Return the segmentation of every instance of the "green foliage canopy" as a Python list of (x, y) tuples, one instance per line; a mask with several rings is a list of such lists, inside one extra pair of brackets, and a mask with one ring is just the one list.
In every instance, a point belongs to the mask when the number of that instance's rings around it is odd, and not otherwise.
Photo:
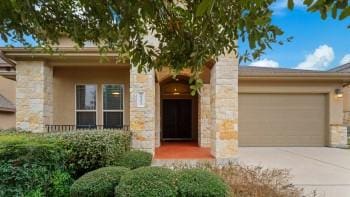
[[(250, 50), (240, 56), (240, 60), (244, 61), (261, 56), (266, 48), (271, 48), (272, 43), (283, 43), (277, 38), (284, 33), (280, 28), (271, 23), (272, 12), (271, 5), (276, 0), (139, 0), (124, 0), (120, 1), (108, 0), (14, 0), (8, 1), (2, 0), (0, 4), (0, 35), (3, 40), (19, 42), (27, 46), (26, 36), (31, 35), (40, 47), (52, 50), (52, 46), (58, 43), (60, 37), (67, 36), (75, 42), (81, 48), (87, 40), (97, 45), (102, 53), (107, 51), (116, 53), (120, 60), (129, 61), (141, 71), (153, 69), (160, 69), (164, 66), (168, 66), (176, 73), (185, 68), (190, 68), (193, 73), (193, 79), (197, 79), (203, 67), (208, 61), (217, 59), (220, 54), (236, 52), (237, 46), (235, 40), (239, 39), (249, 43)], [(304, 2), (309, 12), (320, 12), (323, 20), (330, 14), (333, 18), (343, 20), (350, 15), (349, 0), (305, 0)], [(288, 7), (293, 10), (294, 4), (293, 0), (288, 0)], [(154, 43), (144, 37), (148, 35), (152, 35)]]

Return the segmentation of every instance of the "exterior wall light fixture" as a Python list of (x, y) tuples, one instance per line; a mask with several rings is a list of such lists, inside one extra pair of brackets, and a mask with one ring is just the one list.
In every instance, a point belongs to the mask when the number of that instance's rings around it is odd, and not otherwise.
[(335, 88), (335, 93), (337, 97), (338, 98), (342, 98), (343, 97), (343, 93), (342, 89), (338, 88), (336, 90)]

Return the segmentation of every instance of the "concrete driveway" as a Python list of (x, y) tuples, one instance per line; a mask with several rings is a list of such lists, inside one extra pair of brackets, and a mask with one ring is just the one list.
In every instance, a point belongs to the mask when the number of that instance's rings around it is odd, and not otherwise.
[(309, 194), (314, 190), (316, 190), (319, 196), (340, 197), (346, 197), (350, 196), (350, 150), (322, 147), (253, 147), (240, 147), (240, 157), (239, 162), (248, 165), (258, 165), (267, 168), (281, 168), (290, 169), (292, 177), (292, 182), (296, 185), (304, 188), (305, 194)]

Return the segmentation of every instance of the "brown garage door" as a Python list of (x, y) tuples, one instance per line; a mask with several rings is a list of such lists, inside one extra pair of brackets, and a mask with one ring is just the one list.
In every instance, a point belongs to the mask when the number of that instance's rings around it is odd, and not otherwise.
[(327, 98), (325, 94), (239, 94), (239, 145), (242, 146), (325, 146), (326, 140), (327, 104)]

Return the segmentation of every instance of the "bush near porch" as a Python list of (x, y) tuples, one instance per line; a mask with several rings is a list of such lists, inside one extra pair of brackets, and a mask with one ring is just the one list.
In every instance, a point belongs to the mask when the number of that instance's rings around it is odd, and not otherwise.
[(119, 161), (120, 157), (126, 152), (130, 151), (131, 140), (131, 136), (130, 132), (118, 130), (114, 131), (98, 130), (85, 130), (81, 131), (75, 131), (71, 132), (59, 133), (46, 134), (44, 138), (52, 139), (56, 140), (63, 148), (68, 153), (66, 164), (67, 169), (71, 172), (74, 178), (77, 178), (84, 174), (88, 172), (105, 166), (112, 165), (116, 165)]
[(65, 163), (66, 153), (61, 147), (51, 141), (47, 141), (30, 136), (26, 136), (20, 135), (9, 135), (5, 136), (1, 135), (0, 140), (0, 196), (27, 196), (66, 196), (70, 186), (73, 181), (69, 174), (65, 170)]
[(130, 150), (130, 133), (123, 131), (74, 131), (74, 132), (47, 134), (36, 134), (28, 132), (0, 132), (0, 196), (29, 196), (68, 196), (69, 192), (69, 188), (72, 183), (72, 178), (76, 178), (85, 173), (98, 168), (115, 164), (121, 155)]
[(152, 162), (152, 158), (153, 158), (152, 154), (150, 153), (138, 150), (131, 150), (133, 151), (126, 152), (117, 160), (116, 161), (114, 164), (118, 166), (123, 166), (127, 167), (131, 169), (136, 169), (145, 166), (150, 166)]
[(77, 180), (73, 184), (70, 189), (70, 197), (92, 197), (97, 196), (101, 197), (106, 196), (114, 196), (114, 188), (118, 185), (120, 180), (123, 175), (129, 171), (129, 169), (125, 167), (111, 167), (104, 167), (87, 173), (82, 176)]

